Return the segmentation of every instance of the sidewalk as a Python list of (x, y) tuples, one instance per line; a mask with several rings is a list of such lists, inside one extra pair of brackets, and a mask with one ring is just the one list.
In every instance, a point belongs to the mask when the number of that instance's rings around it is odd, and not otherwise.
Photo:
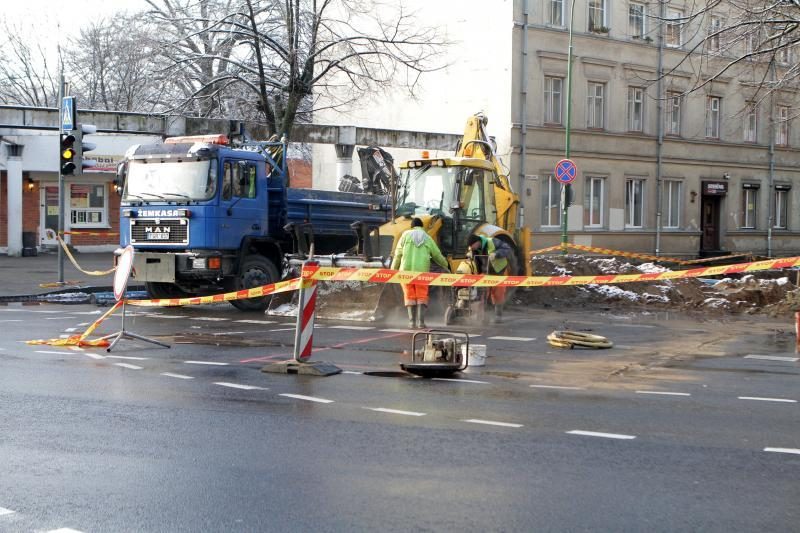
[[(39, 284), (59, 282), (59, 263), (57, 251), (41, 253), (33, 257), (11, 257), (0, 254), (0, 299), (17, 296), (40, 295), (67, 290), (75, 292), (93, 292), (99, 289), (110, 290), (113, 284), (113, 273), (100, 276), (91, 276), (78, 271), (72, 264), (66, 254), (63, 255), (64, 282), (78, 282), (73, 284), (43, 288)], [(82, 269), (88, 271), (105, 271), (113, 267), (113, 252), (103, 252), (101, 253), (74, 253), (75, 259)]]

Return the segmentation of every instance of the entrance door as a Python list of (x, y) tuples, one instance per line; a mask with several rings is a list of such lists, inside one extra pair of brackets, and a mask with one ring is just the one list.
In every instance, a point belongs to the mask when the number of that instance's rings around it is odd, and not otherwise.
[(719, 229), (720, 223), (719, 219), (720, 213), (720, 196), (710, 196), (704, 195), (702, 198), (701, 210), (702, 208), (702, 220), (701, 229), (702, 233), (701, 242), (701, 251), (714, 251), (719, 250)]
[(42, 245), (58, 246), (56, 238), (58, 228), (59, 206), (58, 185), (45, 185), (40, 188), (40, 205), (42, 206), (40, 210), (40, 231), (39, 240)]

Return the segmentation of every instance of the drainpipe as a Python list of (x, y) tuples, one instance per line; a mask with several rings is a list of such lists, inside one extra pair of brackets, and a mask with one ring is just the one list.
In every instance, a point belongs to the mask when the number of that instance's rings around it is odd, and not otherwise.
[[(767, 240), (767, 257), (772, 258), (772, 237), (774, 221), (774, 203), (772, 199), (774, 195), (774, 178), (775, 156), (775, 135), (776, 131), (775, 124), (775, 111), (774, 88), (770, 95), (770, 125), (768, 151), (768, 162), (769, 166), (768, 173), (768, 217)], [(775, 82), (775, 64), (773, 59), (770, 66), (770, 75), (771, 81)]]
[(528, 59), (528, 44), (529, 0), (525, 0), (523, 6), (523, 13), (521, 63), (521, 71), (520, 92), (521, 104), (520, 108), (521, 120), (520, 141), (521, 145), (520, 152), (520, 168), (518, 193), (520, 200), (518, 214), (517, 229), (522, 230), (524, 223), (524, 195), (523, 191), (526, 172), (527, 132), (527, 111), (528, 77), (527, 67)]
[(656, 222), (655, 253), (656, 257), (660, 255), (660, 245), (662, 224), (663, 188), (662, 180), (663, 158), (664, 126), (663, 108), (664, 100), (663, 63), (664, 44), (663, 37), (663, 27), (665, 15), (665, 8), (666, 2), (659, 2), (659, 28), (657, 38), (658, 43), (657, 90), (657, 123), (656, 170)]

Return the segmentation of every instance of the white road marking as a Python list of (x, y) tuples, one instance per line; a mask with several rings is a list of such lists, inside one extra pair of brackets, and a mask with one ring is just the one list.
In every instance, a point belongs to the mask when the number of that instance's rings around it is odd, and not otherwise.
[(58, 529), (50, 530), (44, 533), (83, 533), (81, 531), (69, 528), (60, 528)]
[(73, 347), (69, 347), (70, 352), (71, 351), (82, 352), (86, 351), (84, 349), (78, 346), (71, 346)]
[(181, 319), (188, 318), (188, 315), (169, 315), (163, 314), (165, 315), (154, 315), (152, 316), (157, 316), (159, 318), (172, 319)]
[(34, 353), (48, 354), (69, 355), (74, 355), (73, 352), (52, 351), (46, 351), (40, 350), (42, 351), (37, 351)]
[(221, 362), (199, 361), (184, 361), (185, 364), (209, 365), (216, 366), (227, 366), (230, 364), (228, 363)]
[(210, 317), (192, 317), (194, 318), (190, 318), (190, 320), (205, 321), (226, 321), (230, 320), (228, 318)]
[(63, 334), (59, 335), (59, 338), (63, 339), (66, 338), (68, 338), (72, 335), (66, 334)]
[(105, 359), (105, 357), (101, 355), (87, 352), (83, 354), (93, 359)]
[(408, 329), (404, 329), (388, 328), (389, 329), (384, 329), (378, 330), (382, 332), (397, 333), (413, 333), (417, 330)]
[(160, 375), (164, 376), (169, 377), (186, 380), (194, 379), (194, 377), (180, 374), (165, 372), (160, 374)]
[(614, 325), (620, 327), (641, 328), (654, 328), (657, 327), (653, 325), (635, 324), (616, 324)]
[(79, 328), (81, 326), (87, 326), (91, 323), (87, 322), (83, 322), (85, 323), (80, 323), (78, 324)]
[(244, 390), (269, 390), (266, 388), (260, 387), (240, 384), (227, 382), (214, 382), (215, 385), (232, 388)]
[(481, 384), (490, 384), (490, 382), (475, 380), (466, 379), (444, 378), (433, 378), (433, 380), (443, 381), (456, 382), (468, 383)]
[(567, 431), (566, 433), (575, 435), (590, 436), (606, 438), (626, 440), (635, 439), (636, 437), (631, 435), (617, 434), (597, 432), (577, 430)]
[(360, 375), (364, 374), (362, 372), (350, 371), (344, 371), (341, 373), (345, 374)]
[(77, 328), (75, 327), (71, 328), (66, 328), (65, 327), (64, 332), (73, 332), (77, 330)]
[(301, 395), (284, 393), (286, 394), (280, 394), (280, 396), (309, 401), (326, 404), (330, 403), (334, 403), (333, 400)]
[(427, 413), (408, 411), (398, 410), (383, 408), (365, 408), (373, 411), (378, 412), (393, 414), (405, 415), (410, 416), (425, 416)]
[(46, 320), (63, 320), (70, 319), (70, 320), (74, 319), (74, 317), (68, 316), (62, 316), (58, 317), (53, 317), (43, 318)]
[(236, 320), (235, 322), (239, 323), (256, 324), (274, 324), (275, 322), (276, 321), (262, 320)]
[(6, 320), (0, 320), (0, 322), (4, 322), (2, 323), (9, 322), (22, 322), (22, 320), (20, 319), (8, 319)]
[(738, 399), (744, 400), (765, 401), (772, 402), (793, 403), (797, 403), (797, 400), (791, 399), (774, 398), (762, 397), (738, 397)]
[(536, 340), (536, 338), (521, 337), (505, 336), (492, 336), (487, 339), (494, 340), (500, 340), (517, 341), (526, 342)]
[(350, 330), (363, 331), (372, 330), (376, 327), (368, 326), (361, 326), (341, 325), (336, 325), (332, 326), (329, 326), (329, 329), (337, 329)]
[(762, 451), (769, 452), (795, 454), (800, 455), (800, 449), (784, 448), (777, 448), (767, 447)]
[(128, 369), (135, 370), (141, 370), (144, 368), (143, 367), (126, 363), (114, 363), (114, 366), (116, 366)]
[(545, 385), (530, 385), (531, 388), (553, 389), (562, 390), (586, 390), (582, 387), (571, 386), (567, 386)]
[(287, 328), (271, 329), (267, 331), (269, 332), (280, 332), (289, 331), (293, 331), (297, 328), (291, 327), (293, 328)]
[(773, 361), (796, 362), (800, 359), (796, 357), (790, 357), (776, 356), (764, 355), (753, 354), (743, 357), (749, 359), (768, 360)]
[(220, 332), (212, 333), (212, 336), (220, 336), (235, 335), (244, 334), (247, 332), (241, 331), (234, 331), (232, 332)]
[(98, 310), (96, 311), (78, 312), (74, 312), (71, 314), (82, 315), (97, 315), (102, 314), (102, 311)]
[(0, 508), (0, 516), (3, 516), (16, 513), (15, 512), (15, 511), (1, 507)]
[[(61, 313), (61, 311), (49, 310), (30, 310), (29, 312), (35, 313), (48, 314), (52, 314)], [(98, 315), (101, 311), (97, 311)]]
[(640, 394), (658, 395), (675, 396), (691, 396), (691, 394), (689, 393), (676, 392), (654, 391), (637, 390), (635, 393)]
[(105, 357), (112, 359), (131, 360), (142, 361), (150, 359), (146, 357), (122, 356), (114, 355), (110, 355)]
[(477, 419), (465, 419), (467, 420), (462, 420), (463, 422), (495, 426), (506, 427), (519, 428), (524, 426), (521, 424), (510, 423), (494, 421)]

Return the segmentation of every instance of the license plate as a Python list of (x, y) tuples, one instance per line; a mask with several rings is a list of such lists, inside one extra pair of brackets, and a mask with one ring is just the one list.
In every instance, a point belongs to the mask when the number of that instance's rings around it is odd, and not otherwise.
[(169, 238), (169, 234), (167, 233), (148, 233), (147, 236), (147, 240), (168, 240)]

